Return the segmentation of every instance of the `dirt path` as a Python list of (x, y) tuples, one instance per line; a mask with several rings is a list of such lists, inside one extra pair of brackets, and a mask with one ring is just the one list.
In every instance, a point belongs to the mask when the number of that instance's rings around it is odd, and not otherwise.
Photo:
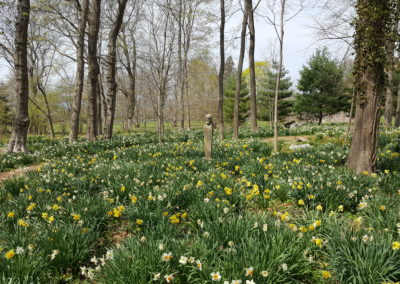
[(10, 178), (22, 176), (24, 174), (30, 171), (34, 171), (38, 169), (41, 166), (39, 165), (33, 165), (29, 166), (5, 172), (0, 172), (0, 183), (5, 180)]
[[(310, 140), (310, 138), (315, 138), (315, 136), (313, 135), (303, 135), (301, 136), (286, 136), (278, 137), (278, 140), (281, 141), (287, 141), (294, 142), (298, 139), (296, 138), (301, 138)], [(264, 140), (264, 142), (273, 142), (274, 140), (274, 138), (272, 137)]]

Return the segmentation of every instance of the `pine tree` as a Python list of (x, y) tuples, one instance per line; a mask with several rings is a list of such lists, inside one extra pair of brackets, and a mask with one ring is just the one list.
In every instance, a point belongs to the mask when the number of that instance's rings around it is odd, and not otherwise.
[(343, 81), (344, 74), (343, 70), (334, 59), (332, 59), (327, 49), (325, 48), (321, 50), (317, 50), (300, 72), (301, 77), (299, 81), (298, 88), (301, 92), (296, 98), (295, 107), (295, 111), (301, 115), (306, 114), (318, 119), (318, 123), (322, 122), (323, 116), (336, 113), (340, 111), (344, 111), (349, 109), (349, 103), (350, 99), (348, 95), (344, 90)]
[[(258, 114), (259, 119), (264, 120), (268, 120), (272, 121), (273, 106), (273, 102), (275, 93), (275, 89), (276, 81), (278, 74), (278, 67), (279, 67), (277, 62), (273, 62), (272, 66), (266, 70), (265, 74), (262, 75), (258, 89), (258, 102), (260, 110)], [(290, 90), (293, 85), (289, 77), (286, 76), (290, 73), (283, 67), (282, 72), (280, 83), (280, 89), (278, 101), (278, 115), (279, 119), (286, 117), (292, 110), (293, 102), (290, 98), (293, 96), (293, 92), (294, 91)]]
[[(227, 121), (232, 121), (234, 112), (234, 103), (236, 87), (236, 75), (232, 75), (226, 79), (225, 83), (225, 87), (224, 96), (225, 96), (224, 103), (224, 116)], [(243, 78), (241, 86), (240, 98), (239, 113), (239, 123), (242, 124), (250, 115), (250, 111), (249, 90), (246, 82)]]

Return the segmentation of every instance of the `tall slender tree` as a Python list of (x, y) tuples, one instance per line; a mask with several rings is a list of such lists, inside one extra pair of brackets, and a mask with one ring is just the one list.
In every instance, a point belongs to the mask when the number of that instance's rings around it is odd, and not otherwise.
[(15, 24), (15, 48), (16, 48), (14, 61), (17, 86), (17, 97), (16, 112), (13, 124), (13, 129), (7, 151), (10, 152), (27, 152), (27, 136), (29, 125), (29, 116), (28, 112), (29, 100), (28, 62), (27, 56), (28, 38), (28, 32), (30, 13), (30, 0), (18, 0), (17, 12), (17, 16)]
[(347, 165), (354, 169), (356, 173), (366, 172), (372, 172), (375, 170), (377, 154), (376, 152), (379, 121), (380, 116), (379, 111), (385, 80), (384, 68), (386, 59), (386, 52), (385, 47), (389, 15), (389, 0), (358, 0), (356, 5), (357, 17), (355, 21), (355, 48), (356, 52), (355, 65), (355, 91), (357, 95), (357, 99), (355, 121), (355, 127), (349, 155), (347, 161)]
[(75, 92), (72, 109), (71, 122), (70, 137), (69, 135), (70, 142), (76, 142), (79, 132), (79, 127), (80, 115), (82, 100), (82, 96), (84, 84), (84, 69), (85, 63), (84, 59), (85, 47), (85, 35), (86, 31), (87, 21), (89, 10), (89, 0), (83, 0), (82, 6), (79, 1), (76, 1), (76, 7), (79, 12), (80, 10), (79, 25), (79, 31), (77, 43), (76, 66)]
[(233, 131), (233, 138), (238, 140), (239, 136), (239, 113), (240, 97), (242, 82), (242, 78), (243, 64), (245, 51), (246, 37), (246, 33), (249, 13), (250, 5), (250, 0), (244, 0), (243, 18), (242, 22), (240, 52), (237, 73), (237, 77), (234, 108)]
[(251, 131), (256, 133), (257, 129), (257, 97), (256, 82), (255, 61), (254, 57), (255, 53), (255, 32), (254, 13), (254, 9), (253, 5), (252, 0), (249, 0), (249, 25), (248, 23), (250, 33), (249, 54), (250, 79), (250, 91), (251, 111), (251, 115), (250, 119), (251, 123)]
[(118, 0), (118, 9), (116, 17), (109, 34), (108, 45), (107, 68), (107, 81), (108, 87), (106, 100), (107, 102), (106, 106), (107, 108), (105, 121), (104, 138), (107, 139), (111, 139), (112, 137), (115, 115), (116, 99), (117, 85), (115, 77), (116, 77), (116, 64), (117, 58), (116, 54), (117, 46), (117, 41), (118, 35), (120, 31), (126, 6), (128, 0)]
[(225, 62), (225, 26), (226, 22), (225, 15), (225, 0), (220, 0), (220, 15), (221, 19), (220, 28), (220, 59), (219, 80), (219, 84), (218, 107), (218, 118), (220, 134), (220, 138), (224, 140), (224, 133), (225, 129), (224, 124), (224, 84)]

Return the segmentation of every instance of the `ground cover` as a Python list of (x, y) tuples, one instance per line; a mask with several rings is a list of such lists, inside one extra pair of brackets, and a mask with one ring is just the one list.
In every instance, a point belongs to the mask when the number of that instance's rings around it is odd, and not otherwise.
[(379, 142), (379, 162), (377, 174), (364, 173), (356, 176), (344, 166), (348, 148), (342, 145), (345, 127), (333, 126), (304, 126), (302, 130), (288, 130), (288, 135), (314, 135), (313, 148), (295, 152), (287, 151), (271, 156), (271, 146), (258, 137), (266, 137), (267, 130), (256, 137), (244, 130), (241, 140), (216, 140), (214, 158), (210, 163), (203, 158), (201, 130), (182, 134), (169, 132), (164, 145), (159, 146), (155, 134), (143, 133), (116, 136), (112, 141), (82, 142), (69, 146), (64, 140), (53, 142), (38, 140), (37, 154), (43, 163), (38, 170), (21, 177), (4, 181), (0, 189), (0, 282), (13, 283), (85, 282), (104, 283), (209, 283), (215, 281), (234, 283), (254, 283), (341, 283), (379, 283), (400, 281), (400, 147), (398, 130), (383, 130)]

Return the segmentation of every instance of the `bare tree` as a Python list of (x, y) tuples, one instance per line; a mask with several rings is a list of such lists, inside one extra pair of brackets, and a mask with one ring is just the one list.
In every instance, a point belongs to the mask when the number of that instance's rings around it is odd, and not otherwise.
[(235, 97), (234, 108), (233, 131), (233, 138), (238, 140), (239, 136), (239, 114), (240, 96), (242, 80), (243, 63), (244, 59), (246, 39), (246, 32), (248, 20), (250, 5), (250, 0), (244, 0), (244, 4), (243, 17), (241, 31), (241, 38), (240, 51), (238, 67), (237, 72), (237, 77)]
[[(285, 25), (292, 19), (300, 13), (303, 9), (303, 0), (299, 0), (299, 6), (295, 8), (292, 15), (287, 15), (288, 9), (288, 4), (286, 0), (270, 0), (267, 6), (271, 14), (266, 16), (267, 22), (271, 24), (274, 28), (278, 39), (279, 45), (279, 59), (276, 82), (275, 86), (274, 107), (274, 121), (273, 125), (274, 129), (274, 152), (279, 152), (278, 145), (278, 101), (280, 90), (280, 81), (281, 81), (284, 56), (283, 52), (284, 44)], [(279, 22), (277, 22), (277, 16), (276, 7), (279, 3)]]
[(82, 96), (84, 84), (84, 69), (85, 63), (84, 59), (85, 49), (85, 38), (86, 28), (89, 10), (89, 0), (82, 0), (82, 4), (80, 4), (80, 1), (76, 1), (76, 7), (78, 11), (80, 11), (79, 23), (78, 38), (77, 42), (76, 65), (75, 94), (72, 109), (71, 122), (70, 137), (69, 135), (70, 142), (74, 142), (78, 139), (79, 127), (80, 115), (82, 100)]
[(118, 0), (118, 9), (117, 14), (115, 20), (112, 25), (108, 40), (107, 72), (107, 82), (108, 86), (107, 95), (107, 110), (106, 112), (104, 138), (107, 139), (111, 139), (112, 137), (115, 114), (117, 84), (115, 79), (116, 75), (116, 65), (117, 59), (116, 52), (117, 48), (116, 46), (118, 35), (120, 31), (121, 26), (123, 22), (123, 18), (126, 6), (128, 0)]
[(30, 0), (18, 0), (17, 12), (17, 16), (15, 24), (15, 69), (17, 85), (17, 107), (13, 125), (13, 129), (7, 151), (10, 152), (27, 152), (27, 134), (29, 126), (29, 116), (28, 112), (29, 98), (28, 65), (27, 53), (28, 41), (28, 33), (30, 10)]
[(101, 0), (91, 0), (90, 11), (88, 21), (89, 25), (88, 34), (88, 62), (89, 70), (88, 77), (89, 81), (88, 98), (87, 121), (87, 138), (92, 141), (97, 140), (98, 130), (97, 114), (98, 86), (99, 67), (98, 58), (98, 54), (97, 49), (99, 32), (100, 26), (101, 4)]
[(223, 139), (225, 138), (224, 131), (225, 133), (224, 118), (224, 84), (225, 62), (225, 26), (226, 22), (225, 7), (225, 0), (220, 0), (220, 15), (221, 19), (220, 28), (220, 58), (219, 81), (219, 85), (218, 108), (218, 117), (220, 134), (220, 138)]
[(249, 57), (250, 79), (250, 90), (251, 112), (251, 118), (250, 116), (251, 124), (251, 130), (253, 133), (257, 131), (257, 104), (256, 83), (255, 62), (254, 58), (255, 50), (255, 32), (254, 15), (254, 11), (256, 7), (253, 7), (253, 3), (252, 0), (249, 0), (249, 24), (248, 22), (250, 34)]

